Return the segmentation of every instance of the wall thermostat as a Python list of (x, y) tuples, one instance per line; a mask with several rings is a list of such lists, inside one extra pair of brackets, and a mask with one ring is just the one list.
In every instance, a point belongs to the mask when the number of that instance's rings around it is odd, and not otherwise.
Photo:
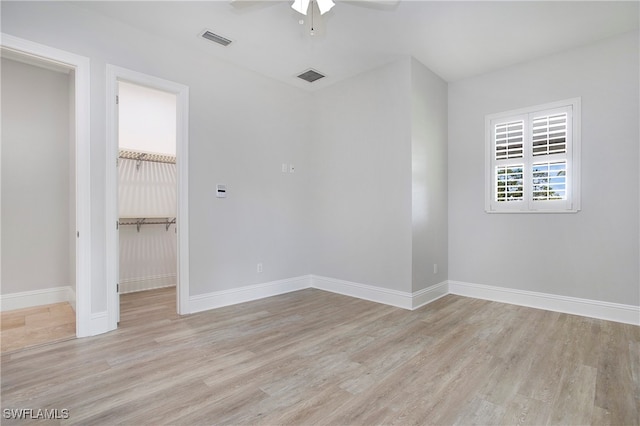
[(217, 184), (216, 187), (216, 197), (219, 198), (226, 198), (226, 185), (222, 184)]

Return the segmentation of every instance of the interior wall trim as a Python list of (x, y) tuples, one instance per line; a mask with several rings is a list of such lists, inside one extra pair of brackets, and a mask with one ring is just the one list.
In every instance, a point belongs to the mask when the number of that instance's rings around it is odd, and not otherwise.
[(358, 283), (327, 277), (312, 275), (311, 286), (318, 289), (362, 299), (393, 306), (409, 310), (417, 309), (434, 301), (448, 294), (448, 287), (446, 281), (437, 284), (415, 292), (411, 293)]
[(412, 293), (394, 290), (338, 279), (310, 274), (303, 276), (193, 296), (189, 298), (191, 312), (199, 312), (305, 289), (313, 288), (410, 310), (415, 310), (449, 294), (529, 307), (636, 325), (640, 325), (640, 307), (636, 306), (535, 292), (448, 280)]
[(177, 234), (177, 312), (182, 315), (191, 313), (189, 306), (189, 198), (188, 189), (189, 95), (189, 87), (185, 85), (158, 77), (107, 63), (106, 68), (106, 208), (106, 282), (108, 325), (106, 331), (116, 329), (119, 318), (119, 301), (116, 285), (119, 280), (119, 258), (118, 229), (115, 225), (119, 223), (118, 200), (118, 172), (115, 160), (119, 155), (117, 128), (118, 113), (117, 109), (118, 81), (122, 80), (175, 94), (177, 111), (176, 128), (176, 165), (177, 187), (177, 210), (176, 214)]
[(75, 293), (70, 285), (37, 290), (0, 295), (0, 311), (7, 311), (51, 304), (67, 302), (75, 304)]
[(410, 310), (418, 308), (434, 301), (448, 294), (446, 281), (414, 293), (404, 292), (322, 276), (312, 275), (306, 275), (297, 277), (214, 292), (201, 295), (191, 296), (189, 300), (189, 305), (190, 312), (194, 313), (283, 294), (294, 291), (314, 288), (335, 293)]
[(164, 274), (151, 276), (121, 279), (119, 283), (119, 293), (124, 294), (134, 292), (143, 291), (176, 286), (177, 278), (177, 274)]
[(448, 289), (450, 294), (500, 302), (546, 310), (571, 314), (617, 322), (636, 325), (640, 325), (640, 306), (629, 305), (543, 293), (492, 286), (456, 281), (448, 281)]
[(311, 287), (322, 290), (366, 300), (393, 306), (405, 309), (413, 309), (413, 298), (411, 293), (405, 292), (353, 282), (323, 276), (311, 275)]
[(1, 32), (0, 39), (2, 47), (24, 54), (62, 65), (75, 71), (75, 95), (74, 99), (75, 107), (75, 151), (76, 161), (75, 166), (76, 214), (76, 259), (75, 271), (76, 281), (75, 285), (76, 303), (76, 337), (83, 337), (91, 335), (92, 289), (91, 283), (92, 273), (92, 246), (91, 219), (90, 118), (90, 62), (89, 58), (17, 37)]
[(213, 292), (201, 295), (191, 296), (189, 299), (189, 311), (192, 313), (200, 312), (221, 307), (247, 302), (300, 290), (310, 288), (310, 275), (291, 278), (225, 290)]
[(414, 310), (424, 306), (437, 300), (449, 294), (448, 285), (448, 281), (445, 281), (418, 291), (412, 293), (412, 309)]

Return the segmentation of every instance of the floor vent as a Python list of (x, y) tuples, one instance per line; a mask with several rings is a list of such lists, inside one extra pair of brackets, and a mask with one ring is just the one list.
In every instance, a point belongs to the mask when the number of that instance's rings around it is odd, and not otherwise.
[(214, 33), (208, 30), (206, 30), (200, 35), (204, 38), (219, 44), (223, 46), (227, 46), (232, 43), (232, 40), (230, 40), (224, 37)]
[(311, 83), (325, 77), (324, 75), (312, 69), (310, 69), (306, 71), (297, 76), (297, 77), (310, 83)]

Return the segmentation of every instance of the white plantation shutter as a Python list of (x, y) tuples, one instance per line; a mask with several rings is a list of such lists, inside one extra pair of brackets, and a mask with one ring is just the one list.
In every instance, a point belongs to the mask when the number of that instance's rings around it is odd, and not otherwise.
[(496, 124), (495, 129), (495, 156), (496, 160), (516, 158), (522, 158), (524, 153), (523, 149), (524, 127), (524, 120), (518, 120), (518, 121)]
[(526, 171), (524, 161), (526, 154), (525, 146), (527, 129), (527, 115), (509, 117), (492, 123), (492, 144), (493, 176), (493, 202), (507, 205), (511, 208), (518, 208), (525, 200), (525, 179)]
[(532, 173), (532, 183), (533, 201), (559, 200), (567, 200), (566, 180), (567, 161), (560, 161), (558, 162), (551, 162), (537, 163), (533, 164)]
[(561, 153), (566, 153), (567, 123), (567, 113), (538, 116), (533, 118), (532, 133), (532, 142), (533, 156)]
[(486, 116), (487, 146), (486, 211), (491, 212), (509, 211), (520, 212), (551, 211), (555, 212), (579, 211), (579, 122), (580, 98), (529, 108), (522, 110)]
[(516, 164), (518, 165), (506, 166), (496, 166), (496, 202), (509, 201), (524, 201), (524, 176), (523, 174), (524, 164)]

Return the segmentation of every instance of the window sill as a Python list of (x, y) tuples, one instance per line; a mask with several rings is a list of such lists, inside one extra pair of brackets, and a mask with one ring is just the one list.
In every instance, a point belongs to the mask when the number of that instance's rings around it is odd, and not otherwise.
[(561, 210), (489, 210), (485, 209), (485, 213), (492, 214), (573, 214), (578, 213), (581, 209)]

